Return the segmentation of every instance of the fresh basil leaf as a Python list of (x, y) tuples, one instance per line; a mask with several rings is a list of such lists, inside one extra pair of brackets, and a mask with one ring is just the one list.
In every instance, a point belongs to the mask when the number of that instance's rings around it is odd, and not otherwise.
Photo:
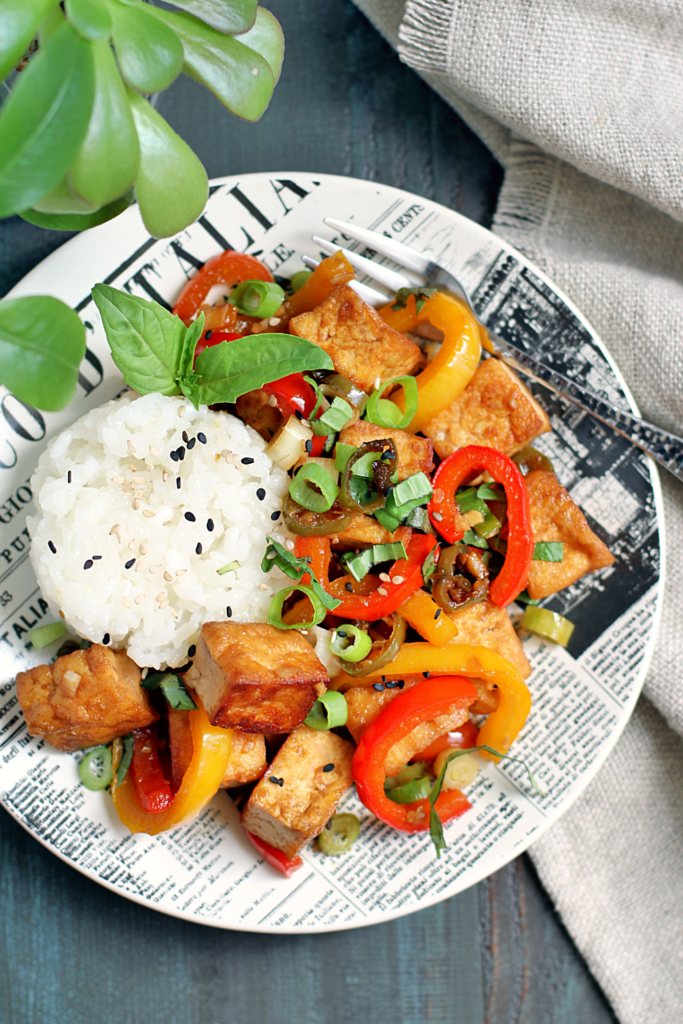
[(117, 59), (123, 78), (139, 92), (154, 93), (167, 88), (181, 72), (183, 63), (183, 48), (175, 33), (152, 14), (147, 5), (133, 6), (114, 0), (105, 0), (113, 22), (113, 38)]
[(395, 300), (391, 308), (395, 311), (406, 308), (408, 299), (411, 295), (415, 296), (416, 302), (416, 310), (419, 315), (426, 301), (434, 295), (438, 290), (437, 288), (420, 287), (412, 288), (406, 287), (398, 290), (396, 294)]
[(483, 500), (493, 500), (505, 502), (507, 501), (504, 489), (500, 485), (483, 483), (476, 490), (477, 497)]
[(563, 562), (563, 542), (548, 541), (546, 542), (538, 542), (534, 544), (533, 560), (549, 562)]
[(84, 38), (89, 40), (108, 39), (111, 34), (113, 26), (111, 17), (103, 0), (66, 0), (65, 5), (66, 15), (76, 32)]
[(85, 139), (68, 174), (68, 179), (75, 192), (96, 207), (103, 207), (123, 196), (133, 184), (138, 170), (140, 155), (138, 139), (125, 88), (120, 76), (110, 45), (104, 40), (92, 44), (95, 74), (95, 90), (93, 108)]
[(51, 230), (78, 231), (99, 225), (117, 216), (131, 205), (134, 201), (134, 194), (131, 188), (125, 195), (111, 203), (91, 213), (81, 214), (54, 214), (42, 213), (32, 209), (22, 211), (20, 215), (26, 221)]
[(204, 328), (205, 317), (203, 311), (192, 324), (186, 330), (183, 342), (179, 367), (179, 375), (181, 379), (190, 379), (189, 376), (192, 370), (195, 350), (198, 342), (202, 335)]
[(170, 707), (174, 710), (192, 710), (197, 708), (184, 685), (177, 674), (171, 672), (165, 673), (151, 673), (141, 682), (141, 686), (150, 692), (160, 687)]
[(155, 302), (131, 295), (105, 284), (97, 284), (91, 293), (100, 313), (114, 361), (121, 372), (126, 383), (141, 394), (156, 392), (166, 395), (179, 394), (178, 376), (186, 330), (182, 321)]
[(284, 37), (281, 26), (273, 14), (268, 10), (262, 7), (257, 7), (256, 18), (252, 28), (241, 35), (239, 41), (261, 55), (269, 63), (276, 85), (279, 79), (284, 56)]
[(462, 539), (464, 544), (488, 550), (489, 546), (486, 539), (480, 536), (472, 530), (467, 530), (464, 534)]
[(12, 70), (27, 51), (48, 11), (57, 4), (58, 0), (2, 0), (2, 32), (0, 36), (0, 80), (4, 79)]
[(188, 12), (219, 31), (232, 34), (245, 33), (253, 26), (256, 17), (257, 7), (257, 0), (201, 0), (169, 0), (172, 5)]
[(47, 411), (54, 411), (65, 407), (75, 394), (79, 365), (85, 353), (85, 328), (75, 312), (57, 299), (44, 295), (12, 299), (0, 301), (0, 380), (23, 402)]
[(426, 587), (431, 590), (431, 579), (436, 571), (436, 562), (435, 549), (432, 549), (426, 557), (422, 565), (422, 573), (423, 581)]
[(3, 106), (0, 118), (0, 217), (5, 217), (28, 208), (59, 185), (73, 161), (85, 136), (93, 104), (94, 88), (93, 60), (90, 44), (79, 38), (65, 20), (48, 42), (31, 61), (28, 67), (18, 78), (14, 90)]
[(180, 378), (180, 387), (183, 394), (191, 402), (195, 409), (199, 409), (202, 399), (200, 378), (193, 372)]
[(116, 786), (121, 785), (129, 769), (132, 759), (134, 748), (134, 737), (132, 732), (122, 737), (123, 750), (119, 764), (116, 773)]
[(227, 403), (234, 402), (239, 396), (292, 373), (309, 371), (315, 369), (333, 369), (332, 359), (322, 348), (304, 339), (292, 335), (278, 334), (256, 334), (206, 348), (198, 357), (195, 368), (202, 381), (202, 402), (206, 404)]
[(267, 573), (275, 565), (292, 580), (299, 582), (307, 572), (311, 578), (310, 586), (328, 610), (332, 611), (339, 606), (341, 602), (330, 595), (321, 585), (312, 569), (307, 558), (298, 558), (273, 539), (268, 536), (268, 546), (264, 555), (261, 566), (262, 572)]
[(529, 597), (527, 590), (523, 590), (515, 599), (515, 601), (523, 605), (537, 606), (541, 603), (540, 599), (536, 600)]
[(136, 92), (129, 90), (129, 99), (140, 146), (140, 164), (135, 183), (135, 190), (142, 218), (149, 233), (155, 237), (167, 237), (177, 234), (200, 216), (208, 199), (208, 181), (204, 167), (190, 148), (170, 127), (157, 111)]
[(185, 58), (184, 72), (210, 90), (231, 112), (248, 121), (258, 120), (266, 109), (275, 85), (274, 76), (267, 59), (236, 38), (218, 31), (190, 14), (171, 12), (156, 7), (151, 9), (155, 17), (171, 28), (181, 40)]

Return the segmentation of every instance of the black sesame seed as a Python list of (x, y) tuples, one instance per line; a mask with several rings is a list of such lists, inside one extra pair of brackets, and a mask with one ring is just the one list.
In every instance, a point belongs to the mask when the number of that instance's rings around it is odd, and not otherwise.
[(134, 564), (136, 560), (135, 558), (132, 558), (125, 563), (125, 569), (130, 569)]
[(345, 590), (352, 593), (353, 591), (353, 586), (351, 582), (347, 582), (345, 585)]
[(190, 658), (194, 657), (194, 656), (196, 652), (196, 645), (191, 645), (191, 646), (188, 651), (188, 657)]
[(181, 479), (182, 478), (178, 477), (176, 479), (176, 485), (177, 489), (180, 489), (181, 487)]
[(176, 451), (177, 456), (179, 461), (183, 461), (185, 456), (185, 450), (184, 446), (180, 446)]
[(69, 470), (67, 476), (67, 482), (70, 484), (72, 481), (72, 472), (73, 471)]
[(398, 683), (398, 687), (399, 689), (403, 689), (405, 685), (405, 681), (403, 680), (399, 680)]
[(177, 462), (179, 461), (179, 457), (176, 451), (171, 451), (170, 453), (170, 457), (172, 461)]
[(279, 786), (282, 787), (284, 786), (284, 778), (277, 778), (271, 775), (269, 778), (270, 782)]
[(199, 432), (197, 436), (197, 440), (198, 439), (200, 443), (205, 444), (207, 443), (207, 439), (205, 434), (203, 432)]
[(207, 522), (206, 527), (208, 532), (213, 532), (214, 530), (214, 522), (210, 517)]
[(443, 610), (439, 608), (435, 614), (434, 615), (434, 620), (437, 620), (439, 617), (442, 611)]
[(278, 510), (274, 512), (273, 512), (270, 517), (272, 521), (277, 521), (282, 513)]
[(345, 638), (348, 635), (346, 631), (341, 630), (337, 630), (337, 635)]
[(303, 420), (303, 413), (299, 409), (295, 410), (295, 415), (298, 420)]
[(266, 495), (266, 492), (264, 488), (260, 487), (259, 487), (256, 492), (257, 498), (262, 501), (263, 501)]
[(99, 555), (93, 555), (92, 557), (93, 561), (96, 560), (101, 560), (103, 556)]
[(192, 450), (194, 447), (196, 443), (196, 438), (192, 438), (187, 442), (187, 446), (188, 450)]
[(391, 450), (388, 450), (383, 452), (380, 458), (384, 460), (388, 460), (393, 458), (393, 454)]
[(241, 463), (244, 465), (249, 465), (254, 463), (254, 458), (250, 457), (245, 457), (241, 459)]
[(196, 517), (192, 512), (188, 511), (184, 513), (184, 517), (187, 521), (191, 522), (195, 522), (196, 521)]
[(201, 543), (197, 543), (195, 550), (197, 555), (201, 555), (203, 550), (202, 545)]
[(385, 689), (385, 685), (382, 683), (376, 683), (371, 687), (375, 690), (379, 692), (383, 691)]
[(231, 618), (232, 616), (232, 610), (230, 606), (226, 606), (226, 614), (227, 618)]
[(103, 637), (102, 642), (103, 645), (107, 645), (111, 642), (111, 638), (109, 633), (105, 633)]
[(387, 680), (386, 675), (382, 675), (381, 678), (383, 683), (386, 683)]
[(386, 688), (388, 689), (392, 689), (398, 687), (398, 681), (390, 681), (386, 683)]
[(307, 453), (310, 454), (312, 453), (313, 442), (311, 438), (305, 442), (305, 448)]
[(324, 766), (323, 765), (322, 771), (324, 772), (328, 772), (333, 771), (335, 767), (334, 763), (329, 763)]
[(56, 548), (53, 542), (51, 540), (48, 542), (48, 546), (50, 550), (53, 554), (55, 554), (57, 549)]
[(189, 437), (186, 430), (183, 430), (182, 435), (181, 435), (184, 442), (187, 444), (189, 440)]
[(424, 679), (429, 679), (430, 677), (430, 672), (428, 671), (423, 672)]
[(205, 339), (208, 340), (209, 340), (212, 334), (213, 333), (211, 329), (208, 329), (205, 333)]
[(84, 571), (85, 570), (90, 569), (93, 565), (94, 564), (92, 559), (87, 559), (89, 560), (86, 560), (83, 566)]

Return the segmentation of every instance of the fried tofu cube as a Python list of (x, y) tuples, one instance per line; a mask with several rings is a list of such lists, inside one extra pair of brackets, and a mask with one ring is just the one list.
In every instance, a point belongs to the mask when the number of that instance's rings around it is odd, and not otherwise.
[(469, 445), (480, 445), (493, 448), (510, 455), (525, 447), (541, 434), (551, 429), (549, 418), (529, 390), (509, 368), (498, 359), (490, 358), (480, 364), (468, 386), (451, 404), (423, 427), (423, 433), (433, 440), (436, 452), (442, 460), (459, 448)]
[(403, 335), (387, 325), (375, 311), (367, 304), (345, 283), (335, 287), (324, 301), (313, 310), (294, 317), (289, 324), (290, 332), (320, 346), (331, 356), (336, 370), (366, 392), (374, 391), (376, 379), (385, 381), (399, 376), (413, 374), (423, 366), (424, 358), (419, 347)]
[(535, 600), (546, 597), (569, 586), (587, 573), (613, 564), (615, 560), (607, 547), (590, 528), (583, 514), (554, 474), (548, 471), (538, 470), (527, 474), (525, 481), (531, 497), (531, 524), (535, 542), (550, 541), (560, 541), (563, 545), (563, 558), (561, 562), (532, 561), (527, 586), (528, 595)]
[(355, 748), (353, 744), (328, 731), (318, 731), (302, 725), (288, 737), (265, 774), (254, 789), (245, 807), (242, 822), (247, 830), (283, 852), (290, 858), (296, 857), (307, 842), (318, 836), (334, 813), (338, 803), (353, 783), (351, 764)]
[(339, 533), (330, 535), (330, 541), (334, 549), (345, 550), (360, 548), (365, 548), (377, 544), (401, 541), (406, 545), (412, 533), (411, 528), (399, 527), (394, 531), (390, 532), (372, 517), (362, 514), (353, 514), (349, 526)]
[(343, 428), (339, 436), (339, 442), (360, 447), (364, 442), (390, 438), (395, 442), (398, 454), (398, 481), (402, 480), (420, 471), (427, 475), (431, 474), (434, 464), (433, 455), (434, 447), (432, 441), (397, 428), (385, 428), (367, 421), (360, 420), (354, 424)]
[[(453, 707), (449, 712), (422, 723), (391, 747), (384, 762), (386, 776), (396, 775), (404, 765), (408, 763), (415, 754), (425, 749), (438, 737), (450, 731), (454, 731), (469, 718), (469, 708)], [(348, 714), (347, 727), (357, 744), (363, 732), (378, 716), (384, 707), (398, 696), (403, 691), (422, 681), (423, 675), (404, 676), (403, 687), (389, 687), (379, 692), (368, 686), (351, 687), (345, 694), (347, 702)], [(388, 680), (389, 684), (396, 680)]]
[[(221, 788), (231, 788), (259, 779), (267, 768), (265, 737), (260, 734), (249, 734), (234, 729), (230, 757), (221, 784)], [(173, 788), (177, 791), (193, 755), (193, 741), (187, 712), (169, 709), (168, 719), (169, 742), (171, 757)]]
[(42, 738), (53, 747), (69, 752), (111, 742), (115, 738), (151, 724), (159, 718), (151, 705), (148, 693), (140, 687), (141, 671), (125, 652), (95, 644), (86, 650), (79, 650), (59, 658), (51, 665), (42, 665), (18, 674), (16, 682), (18, 700), (25, 717), (30, 735)]
[(263, 388), (245, 393), (237, 398), (235, 407), (238, 415), (246, 424), (254, 429), (266, 442), (270, 442), (283, 423), (283, 417), (277, 408), (270, 404), (270, 396)]
[(458, 629), (458, 635), (452, 643), (457, 644), (481, 645), (506, 658), (517, 670), (524, 679), (531, 675), (531, 667), (525, 655), (522, 642), (516, 632), (507, 611), (497, 606), (491, 600), (487, 599), (456, 612), (448, 612), (449, 616)]
[(212, 723), (222, 728), (236, 728), (248, 733), (288, 733), (303, 722), (316, 698), (324, 692), (329, 682), (327, 673), (308, 641), (296, 630), (279, 630), (271, 625), (256, 623), (208, 622), (202, 628), (193, 664), (185, 675), (185, 682), (196, 691)]

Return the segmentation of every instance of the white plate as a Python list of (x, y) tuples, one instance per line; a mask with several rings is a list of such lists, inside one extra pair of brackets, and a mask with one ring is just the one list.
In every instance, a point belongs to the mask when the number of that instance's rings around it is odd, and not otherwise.
[(615, 433), (535, 388), (552, 417), (554, 430), (538, 443), (554, 461), (559, 476), (618, 559), (615, 566), (588, 577), (545, 603), (577, 624), (569, 651), (531, 639), (524, 643), (534, 669), (530, 684), (535, 706), (513, 752), (528, 761), (547, 797), (533, 794), (520, 764), (486, 765), (469, 793), (473, 808), (446, 829), (449, 851), (436, 861), (429, 837), (398, 834), (371, 817), (352, 795), (344, 803), (363, 818), (361, 837), (349, 855), (334, 860), (307, 848), (304, 867), (287, 880), (257, 858), (244, 837), (230, 799), (222, 792), (196, 821), (164, 837), (132, 836), (118, 821), (108, 796), (87, 791), (78, 782), (75, 759), (29, 738), (13, 690), (18, 670), (45, 660), (26, 648), (27, 634), (38, 622), (52, 619), (30, 568), (25, 520), (31, 504), (28, 480), (48, 439), (88, 409), (114, 396), (121, 387), (89, 290), (98, 280), (171, 303), (194, 268), (229, 245), (261, 256), (276, 275), (289, 276), (301, 267), (302, 254), (316, 255), (310, 235), (324, 232), (323, 215), (352, 220), (447, 259), (472, 292), (482, 319), (503, 336), (511, 333), (534, 353), (628, 408), (624, 383), (592, 328), (546, 278), (519, 254), (482, 227), (433, 202), (388, 186), (346, 178), (297, 172), (246, 175), (216, 180), (204, 217), (175, 239), (158, 241), (147, 236), (136, 207), (111, 222), (71, 240), (32, 271), (10, 294), (52, 294), (78, 309), (88, 329), (88, 351), (76, 400), (62, 413), (44, 414), (23, 406), (3, 389), (0, 405), (0, 671), (0, 801), (19, 822), (53, 852), (92, 879), (133, 900), (171, 915), (223, 928), (282, 933), (323, 932), (385, 921), (447, 898), (489, 875), (521, 852), (561, 815), (589, 782), (617, 740), (638, 697), (653, 646), (662, 585), (658, 525), (661, 503), (658, 481), (647, 459)]

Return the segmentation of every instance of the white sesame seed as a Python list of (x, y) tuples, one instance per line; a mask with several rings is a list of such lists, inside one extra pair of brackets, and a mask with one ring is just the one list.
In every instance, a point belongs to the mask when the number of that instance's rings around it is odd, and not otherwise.
[(155, 600), (160, 603), (164, 598), (166, 596), (164, 591), (162, 591), (156, 596)]
[(272, 317), (269, 321), (269, 325), (274, 327), (279, 325), (281, 321), (281, 318), (277, 317)]
[(270, 395), (269, 398), (269, 406), (274, 408), (278, 405), (277, 399), (275, 395)]
[(137, 476), (133, 478), (133, 483), (136, 484), (145, 484), (146, 482), (145, 478), (140, 476)]
[(294, 541), (288, 538), (285, 542), (285, 547), (286, 545), (287, 549), (291, 551), (294, 550), (295, 545)]
[(143, 515), (148, 518), (150, 518), (155, 517), (156, 513), (153, 510), (147, 509), (143, 511)]
[(129, 464), (129, 466), (128, 467), (130, 471), (134, 473), (137, 472), (137, 468), (135, 465)]
[(112, 535), (117, 533), (120, 532), (121, 527), (118, 523), (113, 525), (110, 531), (109, 535)]
[(386, 589), (382, 587), (380, 587), (376, 592), (382, 596), (387, 596), (388, 593)]
[(168, 472), (164, 469), (162, 474), (163, 482), (166, 482), (168, 478)]
[(304, 629), (300, 629), (299, 632), (304, 636), (308, 636), (308, 630)]
[(139, 551), (140, 555), (144, 555), (146, 554), (148, 549), (146, 541), (142, 541), (139, 546)]
[(163, 567), (159, 564), (155, 564), (155, 565), (150, 566), (149, 572), (152, 574), (155, 574), (159, 572), (162, 568)]
[(128, 548), (131, 550), (134, 550), (136, 542), (133, 538), (128, 544)]
[(148, 462), (145, 463), (146, 468), (149, 472), (153, 471), (154, 468), (152, 464)]
[(149, 668), (145, 667), (144, 669), (143, 667), (141, 674), (141, 678), (142, 680), (146, 679), (147, 676), (149, 672)]
[(178, 416), (181, 417), (183, 416), (185, 411), (185, 407), (181, 405), (178, 409)]
[(442, 514), (438, 512), (433, 512), (433, 517), (436, 521), (440, 522), (444, 519)]
[(178, 569), (180, 570), (176, 570), (175, 574), (178, 578), (186, 574), (187, 570), (185, 569)]
[(116, 476), (111, 480), (116, 484), (121, 484), (124, 482), (124, 478), (120, 476)]
[(381, 379), (382, 378), (378, 377), (375, 379), (374, 388), (375, 390), (379, 389), (381, 383)]
[(122, 600), (123, 605), (127, 608), (131, 608), (132, 606), (130, 599), (126, 597), (125, 596)]
[(178, 616), (178, 612), (172, 607), (171, 606), (170, 610), (174, 618), (176, 619), (180, 616)]
[(165, 608), (169, 605), (169, 601), (168, 597), (165, 596), (163, 600), (159, 603), (159, 609), (161, 610)]
[(392, 577), (391, 582), (397, 585), (403, 583), (405, 579), (403, 576), (399, 575)]
[(127, 445), (129, 452), (133, 454), (137, 451), (137, 448), (135, 444), (130, 440), (128, 440)]
[(138, 572), (145, 568), (146, 564), (146, 560), (142, 559), (139, 559), (136, 564), (135, 571)]
[(387, 573), (383, 572), (379, 574), (379, 579), (383, 581), (384, 582), (391, 582), (391, 578), (390, 577)]
[(138, 498), (136, 497), (133, 502), (132, 505), (133, 510), (138, 510), (140, 506), (140, 502)]
[(165, 571), (164, 574), (164, 579), (168, 582), (172, 582), (173, 578), (171, 574), (167, 571)]
[(258, 76), (259, 74), (259, 70), (257, 67), (253, 67), (255, 68), (252, 68), (251, 72), (253, 76)]
[(135, 603), (136, 605), (140, 605), (144, 600), (144, 594), (140, 594), (135, 598)]
[(159, 458), (160, 457), (160, 453), (155, 447), (151, 446), (150, 446), (149, 450), (151, 455), (155, 458)]

